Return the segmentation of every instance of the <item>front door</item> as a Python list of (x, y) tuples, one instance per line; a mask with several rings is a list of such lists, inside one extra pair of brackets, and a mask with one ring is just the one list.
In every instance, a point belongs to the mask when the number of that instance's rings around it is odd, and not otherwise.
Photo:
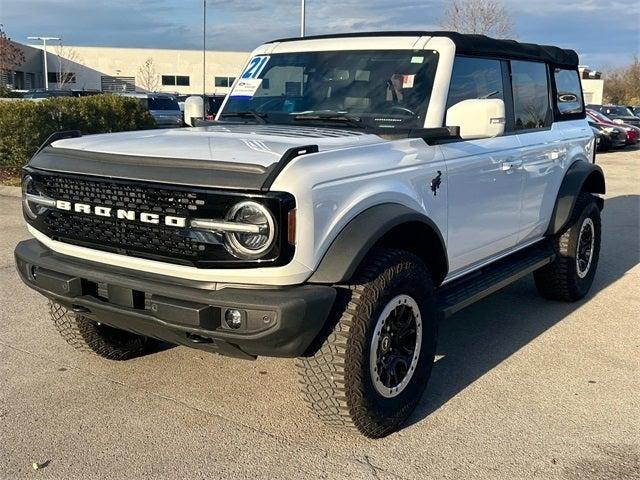
[(442, 146), (447, 169), (448, 211), (448, 246), (450, 274), (455, 275), (515, 246), (517, 241), (520, 228), (521, 200), (523, 175), (522, 162), (518, 155), (519, 151), (516, 135), (460, 142)]
[[(448, 208), (448, 245), (450, 275), (455, 275), (473, 267), (494, 256), (515, 247), (520, 229), (521, 201), (523, 177), (522, 162), (519, 153), (519, 140), (517, 135), (510, 134), (511, 126), (507, 125), (506, 134), (502, 137), (460, 141), (441, 145), (447, 168)], [(503, 100), (508, 109), (511, 102), (511, 94), (507, 75), (508, 63), (500, 60), (457, 56), (454, 62), (447, 103), (448, 108), (463, 100), (482, 98), (498, 98)]]

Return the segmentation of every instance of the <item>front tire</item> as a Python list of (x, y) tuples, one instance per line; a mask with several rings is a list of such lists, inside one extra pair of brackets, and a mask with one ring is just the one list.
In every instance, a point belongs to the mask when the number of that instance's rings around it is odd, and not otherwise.
[(570, 302), (576, 301), (585, 297), (590, 289), (594, 279), (599, 258), (601, 238), (601, 226), (600, 211), (592, 195), (583, 191), (579, 196), (576, 203), (573, 216), (566, 230), (560, 235), (552, 239), (557, 259), (534, 273), (535, 284), (540, 294), (548, 299)]
[(355, 284), (346, 292), (344, 301), (335, 303), (334, 312), (337, 322), (324, 343), (313, 356), (299, 359), (297, 364), (300, 375), (303, 396), (317, 416), (328, 425), (356, 429), (366, 436), (373, 438), (383, 437), (398, 429), (418, 404), (430, 376), (435, 355), (437, 334), (435, 301), (432, 283), (429, 273), (422, 261), (410, 253), (398, 250), (383, 249), (372, 252), (363, 262), (355, 276)]
[(67, 343), (79, 351), (90, 353), (112, 360), (126, 360), (146, 354), (151, 350), (155, 341), (147, 337), (138, 335), (98, 323), (84, 316), (73, 312), (59, 304), (50, 300), (49, 305), (50, 315), (57, 330)]

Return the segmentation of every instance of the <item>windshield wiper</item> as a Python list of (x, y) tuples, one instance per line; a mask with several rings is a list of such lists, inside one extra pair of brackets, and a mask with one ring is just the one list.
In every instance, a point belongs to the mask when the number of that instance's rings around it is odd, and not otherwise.
[(499, 94), (501, 92), (498, 90), (496, 90), (479, 97), (477, 98), (480, 99), (488, 99), (494, 96)]
[(266, 124), (268, 122), (264, 119), (267, 117), (267, 113), (259, 113), (253, 110), (245, 110), (247, 111), (229, 112), (222, 112), (219, 117), (225, 117), (232, 116), (244, 118), (253, 118), (258, 122), (262, 124)]
[(361, 123), (362, 119), (359, 117), (346, 112), (330, 110), (321, 110), (317, 111), (309, 111), (293, 114), (293, 119), (297, 121), (324, 121), (322, 120), (337, 122), (343, 122), (355, 127), (364, 128)]

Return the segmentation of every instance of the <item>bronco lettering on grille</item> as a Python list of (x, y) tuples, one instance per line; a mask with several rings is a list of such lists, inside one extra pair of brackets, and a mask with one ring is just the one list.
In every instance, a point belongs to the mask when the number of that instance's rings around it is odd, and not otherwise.
[[(161, 215), (147, 212), (138, 212), (134, 210), (118, 209), (112, 209), (111, 207), (99, 206), (92, 206), (88, 204), (78, 203), (72, 203), (68, 201), (56, 200), (56, 208), (60, 210), (70, 211), (103, 217), (113, 217), (115, 211), (115, 217), (120, 220), (135, 221), (137, 220), (143, 223), (155, 224), (159, 224), (161, 220)], [(173, 216), (163, 216), (162, 223), (167, 226), (181, 228), (186, 227), (186, 218)]]

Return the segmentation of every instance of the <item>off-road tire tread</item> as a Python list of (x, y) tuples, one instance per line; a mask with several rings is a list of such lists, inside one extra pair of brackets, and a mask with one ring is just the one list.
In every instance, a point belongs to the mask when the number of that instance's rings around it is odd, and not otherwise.
[[(378, 438), (390, 433), (389, 425), (379, 424), (376, 418), (370, 416), (363, 393), (360, 389), (350, 389), (351, 397), (347, 398), (347, 377), (351, 383), (362, 384), (361, 371), (352, 363), (348, 365), (346, 352), (349, 346), (352, 353), (357, 352), (361, 355), (367, 351), (366, 332), (369, 317), (375, 306), (375, 301), (394, 274), (403, 269), (419, 267), (429, 283), (424, 286), (426, 292), (432, 292), (430, 277), (426, 268), (418, 257), (406, 251), (391, 249), (380, 249), (373, 252), (365, 259), (352, 280), (352, 284), (338, 292), (345, 297), (346, 306), (340, 315), (340, 308), (336, 312), (339, 317), (335, 326), (315, 355), (298, 358), (296, 362), (303, 399), (322, 422), (330, 426), (359, 431), (367, 437)], [(404, 419), (407, 415), (406, 410), (412, 411), (415, 405), (407, 405), (405, 409), (396, 413), (398, 417)]]
[(75, 313), (55, 302), (49, 300), (49, 312), (56, 328), (64, 340), (70, 345), (79, 351), (96, 355), (107, 359), (120, 361), (130, 359), (145, 354), (151, 349), (152, 341), (146, 337), (123, 331), (117, 331), (118, 338), (108, 338), (100, 332), (97, 324), (91, 320), (81, 315)]
[[(593, 195), (583, 191), (578, 198), (570, 220), (563, 232), (551, 239), (552, 245), (556, 255), (555, 260), (544, 267), (534, 272), (534, 281), (539, 294), (547, 299), (568, 302), (573, 302), (583, 298), (584, 294), (578, 290), (573, 279), (575, 275), (575, 259), (570, 250), (570, 240), (573, 229), (581, 227), (577, 223), (586, 208), (591, 204), (596, 205)], [(599, 220), (595, 228), (600, 228)], [(595, 269), (596, 265), (590, 267)]]

